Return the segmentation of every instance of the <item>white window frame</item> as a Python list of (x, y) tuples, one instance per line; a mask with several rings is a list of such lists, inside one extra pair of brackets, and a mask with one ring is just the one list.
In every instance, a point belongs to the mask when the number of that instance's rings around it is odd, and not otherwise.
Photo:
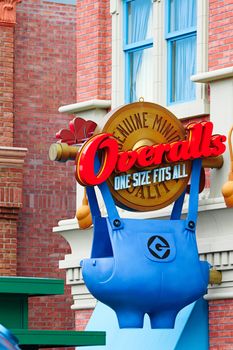
[[(154, 64), (153, 81), (153, 102), (160, 104), (167, 108), (179, 118), (184, 118), (209, 114), (209, 106), (207, 88), (204, 84), (197, 84), (196, 89), (196, 99), (192, 101), (170, 105), (167, 104), (167, 42), (165, 36), (165, 0), (152, 0), (153, 2), (153, 47), (153, 60)], [(123, 4), (122, 0), (110, 0), (110, 11), (112, 15), (112, 107), (114, 108), (125, 103), (124, 95), (125, 85), (125, 60), (123, 48)], [(196, 74), (207, 71), (208, 69), (208, 0), (197, 0), (197, 65)]]

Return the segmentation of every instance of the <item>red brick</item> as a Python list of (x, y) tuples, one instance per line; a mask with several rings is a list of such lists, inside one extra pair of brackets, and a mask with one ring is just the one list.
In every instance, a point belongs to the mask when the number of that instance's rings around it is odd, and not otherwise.
[(215, 1), (210, 1), (209, 4), (209, 70), (213, 70), (227, 67), (232, 66), (233, 52), (233, 44), (232, 46), (233, 38), (232, 32), (233, 28), (233, 1), (225, 1), (217, 0)]
[(98, 1), (94, 2), (90, 0), (86, 0), (84, 6), (83, 2), (77, 2), (77, 98), (79, 102), (92, 99), (111, 99), (111, 87), (109, 83), (111, 82), (111, 18), (108, 0)]
[(85, 329), (90, 318), (92, 314), (93, 310), (91, 309), (88, 309), (84, 310), (76, 311), (75, 316), (75, 324), (76, 330), (80, 331), (85, 330)]
[[(57, 234), (52, 233), (52, 227), (57, 225), (59, 219), (73, 218), (75, 213), (76, 187), (73, 167), (69, 164), (56, 164), (49, 161), (48, 156), (48, 150), (51, 143), (56, 142), (55, 133), (60, 129), (67, 126), (73, 116), (58, 114), (58, 106), (76, 102), (76, 10), (75, 6), (52, 3), (36, 0), (26, 0), (17, 5), (17, 23), (15, 29), (14, 74), (14, 146), (28, 148), (24, 171), (23, 198), (23, 205), (19, 215), (18, 229), (17, 274), (21, 276), (29, 276), (65, 279), (65, 272), (58, 269), (58, 262), (71, 251), (66, 241)], [(32, 298), (29, 304), (29, 327), (36, 329), (75, 329), (75, 314), (70, 308), (72, 301), (70, 288), (66, 287), (65, 295), (52, 297)], [(3, 76), (9, 80), (7, 87), (11, 88), (11, 71)], [(12, 117), (10, 107), (3, 106), (8, 118)], [(6, 48), (10, 48), (12, 42), (10, 37)], [(15, 192), (13, 196), (17, 199), (19, 193)]]
[(218, 300), (209, 302), (209, 337), (210, 345), (209, 349), (211, 350), (220, 349), (218, 350), (233, 349), (233, 299), (227, 299), (225, 300)]
[[(14, 32), (13, 27), (1, 26), (0, 24), (0, 45), (1, 49), (0, 54), (0, 86), (2, 85), (4, 88), (6, 79), (9, 79), (11, 89), (9, 93), (4, 89), (0, 88), (0, 130), (2, 131), (0, 134), (0, 146), (12, 146), (13, 144), (13, 91), (13, 56), (14, 54), (12, 44), (13, 46), (13, 34)], [(4, 111), (7, 107), (9, 113), (11, 113), (11, 116), (6, 118), (12, 123), (8, 127), (7, 131), (5, 127), (6, 116)]]

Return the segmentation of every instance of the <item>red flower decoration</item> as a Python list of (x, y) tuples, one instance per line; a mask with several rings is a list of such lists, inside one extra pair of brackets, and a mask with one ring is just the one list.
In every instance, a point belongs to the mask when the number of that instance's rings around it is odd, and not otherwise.
[(69, 124), (69, 129), (62, 129), (57, 133), (56, 134), (56, 138), (60, 140), (58, 142), (66, 143), (69, 145), (78, 144), (82, 143), (93, 135), (93, 133), (96, 128), (97, 124), (94, 122), (89, 120), (87, 121), (79, 117), (75, 117)]

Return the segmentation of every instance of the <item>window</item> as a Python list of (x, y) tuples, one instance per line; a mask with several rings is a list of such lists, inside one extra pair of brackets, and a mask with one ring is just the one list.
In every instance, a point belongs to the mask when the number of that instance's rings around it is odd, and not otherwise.
[(125, 98), (126, 102), (138, 101), (141, 96), (146, 100), (152, 100), (153, 84), (153, 60), (152, 49), (153, 45), (152, 32), (152, 0), (124, 0), (124, 40), (125, 64)]
[(147, 101), (151, 101), (165, 106), (179, 118), (185, 118), (209, 113), (208, 91), (206, 85), (192, 83), (190, 79), (191, 76), (208, 70), (208, 0), (110, 0), (113, 32), (112, 41), (112, 48), (113, 52), (112, 59), (112, 107), (114, 108), (122, 104), (137, 101), (142, 97)]
[(166, 36), (168, 47), (168, 71), (167, 69), (168, 81), (167, 91), (168, 99), (168, 104), (189, 101), (196, 99), (195, 83), (191, 82), (190, 77), (196, 73), (196, 65), (197, 45), (196, 41), (197, 37), (196, 27), (197, 23), (197, 15), (196, 0), (167, 0), (166, 19), (167, 28), (166, 32)]

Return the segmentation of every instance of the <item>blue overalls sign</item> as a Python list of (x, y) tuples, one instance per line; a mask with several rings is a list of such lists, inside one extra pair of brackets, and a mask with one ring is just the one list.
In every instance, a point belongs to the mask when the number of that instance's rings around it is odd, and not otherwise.
[(93, 218), (94, 228), (94, 235), (91, 259), (84, 259), (82, 263), (83, 277), (89, 290), (96, 298), (110, 307), (116, 312), (120, 328), (142, 328), (145, 312), (149, 315), (152, 328), (173, 328), (177, 314), (182, 308), (196, 300), (206, 293), (209, 277), (209, 263), (199, 261), (195, 234), (198, 200), (199, 177), (201, 166), (201, 160), (194, 160), (192, 170), (189, 209), (186, 220), (180, 219), (184, 193), (175, 203), (170, 220), (157, 220), (123, 219), (119, 217), (106, 182), (99, 186), (109, 215), (105, 218), (101, 217), (93, 187), (86, 187)]
[[(201, 159), (220, 156), (225, 150), (225, 135), (212, 135), (213, 127), (212, 122), (191, 123), (185, 130), (177, 118), (163, 107), (148, 102), (140, 102), (124, 106), (110, 113), (101, 134), (94, 135), (83, 144), (76, 158), (76, 177), (78, 182), (86, 188), (93, 221), (93, 241), (91, 257), (82, 261), (82, 272), (85, 283), (94, 297), (114, 310), (117, 316), (120, 328), (142, 328), (145, 314), (149, 315), (152, 328), (173, 328), (179, 311), (204, 295), (208, 287), (210, 265), (205, 261), (200, 261), (196, 241), (196, 229), (198, 209), (198, 196), (204, 185), (204, 172)], [(144, 219), (120, 218), (116, 205), (128, 210), (143, 211), (159, 209), (174, 203), (169, 220)], [(95, 189), (98, 186), (107, 210), (107, 216), (101, 216)], [(189, 194), (187, 216), (181, 219), (182, 208), (186, 192)]]

